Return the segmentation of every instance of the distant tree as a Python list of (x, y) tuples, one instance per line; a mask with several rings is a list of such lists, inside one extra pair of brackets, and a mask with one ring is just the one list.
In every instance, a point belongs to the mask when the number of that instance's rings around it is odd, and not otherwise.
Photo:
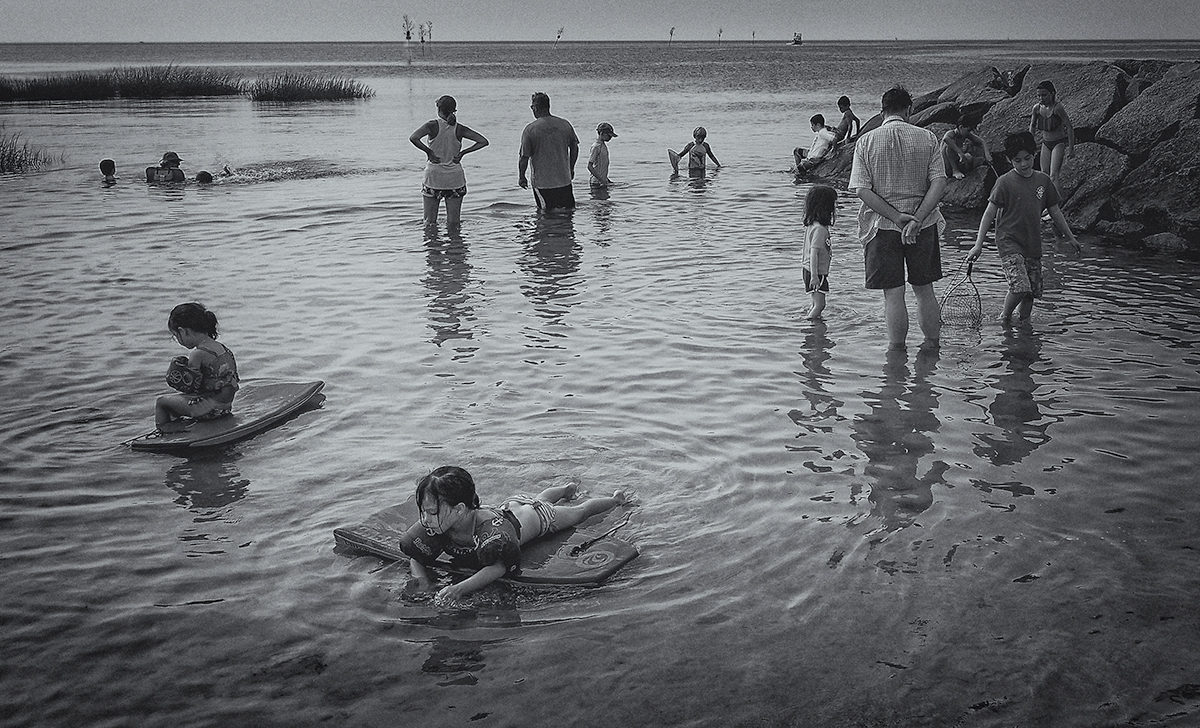
[(672, 43), (676, 28), (674, 26), (670, 28), (669, 35), (669, 45)]
[(418, 25), (419, 40), (423, 45), (426, 41), (426, 27), (423, 23)]
[(723, 28), (719, 28), (718, 31), (718, 43), (722, 42), (721, 41), (721, 37), (723, 33)]
[(565, 30), (565, 26), (559, 28), (557, 32), (556, 39), (554, 47), (557, 48), (558, 43)]
[(427, 36), (430, 42), (432, 42), (432, 32), (433, 22), (428, 20), (426, 24), (427, 28)]
[(753, 42), (756, 38), (756, 31), (752, 31), (752, 40)]
[(412, 41), (412, 31), (415, 25), (408, 15), (406, 14), (402, 16), (402, 27), (405, 33), (405, 41)]

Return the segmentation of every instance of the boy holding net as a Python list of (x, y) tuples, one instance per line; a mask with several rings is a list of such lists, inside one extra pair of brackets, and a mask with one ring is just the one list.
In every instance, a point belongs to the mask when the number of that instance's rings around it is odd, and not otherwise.
[(1059, 208), (1059, 195), (1048, 175), (1033, 169), (1037, 144), (1031, 132), (1023, 132), (1007, 136), (1004, 146), (1013, 168), (997, 180), (980, 224), (975, 244), (967, 256), (971, 262), (980, 257), (987, 229), (995, 222), (997, 249), (1009, 288), (1001, 318), (1003, 324), (1008, 325), (1015, 309), (1021, 322), (1029, 319), (1034, 299), (1042, 297), (1042, 274), (1041, 267), (1042, 247), (1040, 223), (1043, 210), (1048, 212), (1058, 229), (1077, 251), (1081, 249)]

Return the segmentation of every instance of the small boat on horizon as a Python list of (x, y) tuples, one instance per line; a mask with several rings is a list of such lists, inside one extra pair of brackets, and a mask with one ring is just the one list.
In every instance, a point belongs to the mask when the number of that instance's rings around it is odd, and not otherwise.
[(794, 37), (790, 44), (791, 45), (798, 46), (803, 44), (802, 37), (802, 33), (794, 33)]

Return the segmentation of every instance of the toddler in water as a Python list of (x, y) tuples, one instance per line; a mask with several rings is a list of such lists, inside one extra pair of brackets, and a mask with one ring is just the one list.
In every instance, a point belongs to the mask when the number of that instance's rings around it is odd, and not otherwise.
[(410, 570), (424, 591), (432, 585), (427, 570), (443, 552), (477, 570), (473, 575), (438, 592), (436, 601), (453, 602), (508, 574), (518, 574), (521, 569), (521, 545), (540, 537), (569, 528), (625, 502), (625, 495), (619, 489), (610, 497), (589, 499), (577, 505), (559, 505), (560, 501), (575, 497), (575, 485), (547, 488), (535, 498), (524, 495), (511, 496), (498, 507), (481, 506), (474, 481), (468, 471), (455, 466), (442, 466), (422, 478), (417, 485), (416, 498), (420, 520), (411, 526), (402, 538), (402, 548), (410, 558)]
[(167, 373), (167, 383), (182, 394), (163, 395), (157, 399), (155, 413), (156, 427), (163, 432), (179, 431), (186, 427), (185, 417), (194, 420), (214, 419), (231, 413), (231, 406), (239, 384), (237, 368), (233, 353), (217, 340), (217, 317), (200, 303), (182, 303), (171, 310), (168, 320), (168, 330), (176, 342), (192, 351), (189, 356), (179, 356), (173, 359)]
[(689, 176), (704, 176), (706, 172), (706, 157), (711, 158), (718, 168), (721, 166), (706, 141), (707, 132), (704, 127), (698, 126), (693, 132), (693, 141), (684, 146), (680, 153), (680, 157), (686, 156), (688, 161), (688, 170)]
[(831, 246), (829, 240), (829, 229), (836, 216), (837, 191), (828, 185), (813, 185), (806, 195), (804, 219), (805, 231), (805, 242), (803, 256), (803, 280), (806, 292), (811, 293), (812, 305), (805, 319), (815, 320), (820, 318), (825, 307), (826, 295), (829, 290), (828, 278), (831, 261)]

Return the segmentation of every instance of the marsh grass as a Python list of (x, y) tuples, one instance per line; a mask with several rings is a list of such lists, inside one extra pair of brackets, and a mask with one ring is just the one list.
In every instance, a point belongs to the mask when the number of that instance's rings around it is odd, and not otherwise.
[(375, 92), (357, 81), (336, 77), (321, 77), (299, 74), (283, 74), (249, 83), (231, 74), (198, 67), (149, 66), (117, 68), (101, 72), (85, 72), (25, 79), (0, 78), (0, 101), (81, 101), (115, 99), (152, 99), (249, 95), (254, 101), (289, 102), (324, 100), (363, 99), (373, 97)]
[(17, 174), (42, 169), (57, 161), (61, 161), (61, 157), (57, 159), (35, 147), (30, 147), (28, 143), (21, 143), (19, 133), (7, 133), (0, 127), (0, 174)]
[(248, 87), (247, 93), (252, 100), (262, 102), (296, 102), (303, 101), (364, 99), (374, 97), (374, 91), (368, 87), (351, 79), (336, 77), (317, 77), (300, 74), (289, 74), (285, 73), (257, 80)]

